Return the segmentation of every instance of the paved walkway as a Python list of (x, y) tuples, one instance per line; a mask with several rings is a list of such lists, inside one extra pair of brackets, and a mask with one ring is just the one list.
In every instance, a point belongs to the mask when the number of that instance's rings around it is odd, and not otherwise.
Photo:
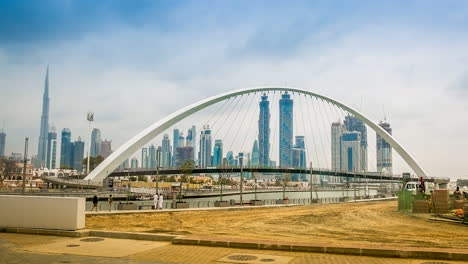
[(463, 263), (452, 261), (440, 261), (368, 257), (310, 253), (228, 248), (181, 245), (174, 245), (162, 242), (140, 241), (121, 239), (100, 238), (94, 239), (89, 237), (85, 238), (73, 238), (20, 234), (0, 233), (0, 264), (25, 263), (29, 264), (70, 263), (84, 263), (115, 264), (128, 263), (132, 264), (149, 263), (161, 264), (166, 263), (202, 264), (211, 263), (240, 263), (257, 264), (261, 263), (284, 264), (320, 263), (325, 264), (339, 263), (372, 264), (418, 264), (435, 262), (440, 263)]

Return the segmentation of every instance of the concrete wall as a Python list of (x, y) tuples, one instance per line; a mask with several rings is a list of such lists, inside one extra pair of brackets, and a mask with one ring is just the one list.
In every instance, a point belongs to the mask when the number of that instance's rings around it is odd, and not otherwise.
[(81, 229), (85, 227), (85, 198), (55, 197), (31, 196), (7, 195), (0, 195), (0, 227), (40, 228), (50, 229), (71, 230)]

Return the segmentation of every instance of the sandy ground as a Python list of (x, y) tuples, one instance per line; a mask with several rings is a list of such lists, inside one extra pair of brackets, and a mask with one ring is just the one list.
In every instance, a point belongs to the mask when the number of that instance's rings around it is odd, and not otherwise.
[(397, 201), (382, 202), (316, 205), (312, 206), (271, 208), (225, 211), (206, 211), (164, 212), (144, 214), (86, 216), (86, 228), (93, 229), (147, 232), (176, 234), (199, 237), (209, 237), (272, 240), (309, 243), (331, 243), (339, 245), (355, 245), (431, 247), (468, 249), (468, 226), (454, 223), (437, 222), (403, 213), (397, 211)]

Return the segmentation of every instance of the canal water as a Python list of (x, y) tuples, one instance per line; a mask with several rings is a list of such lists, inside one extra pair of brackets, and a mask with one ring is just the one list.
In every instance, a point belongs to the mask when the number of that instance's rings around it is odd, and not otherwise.
[[(312, 192), (312, 199), (320, 201), (322, 203), (339, 202), (341, 198), (346, 198), (350, 200), (354, 200), (354, 194), (356, 191), (356, 197), (362, 197), (366, 195), (373, 196), (377, 195), (377, 190), (365, 190), (363, 189), (354, 191), (353, 189), (345, 189), (343, 190), (337, 190)], [(190, 208), (195, 208), (214, 207), (214, 202), (220, 200), (220, 196), (213, 196), (209, 197), (186, 198), (181, 200), (188, 202)], [(290, 204), (306, 204), (310, 203), (311, 194), (310, 191), (286, 191), (284, 196), (288, 198)], [(283, 199), (283, 191), (273, 191), (271, 192), (258, 192), (256, 196), (257, 200), (263, 200), (266, 205), (275, 204), (276, 200)], [(152, 200), (148, 200), (142, 201), (130, 201), (130, 202), (136, 204), (143, 209), (151, 209), (151, 206), (154, 204)], [(240, 202), (240, 194), (225, 194), (221, 199), (225, 201), (235, 200), (236, 204)], [(243, 202), (247, 203), (251, 200), (255, 199), (255, 193), (247, 193), (243, 195)], [(98, 205), (98, 210), (109, 210), (109, 204), (104, 201), (100, 201)], [(164, 199), (163, 208), (171, 208), (172, 203), (172, 199)], [(86, 202), (86, 210), (90, 211), (93, 206), (92, 202)], [(117, 210), (118, 201), (114, 201), (112, 204), (112, 210)]]

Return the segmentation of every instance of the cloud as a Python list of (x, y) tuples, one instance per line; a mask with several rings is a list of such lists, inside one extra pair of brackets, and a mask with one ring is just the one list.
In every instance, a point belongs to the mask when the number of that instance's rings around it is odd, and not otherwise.
[[(450, 30), (442, 24), (434, 26), (426, 15), (415, 12), (414, 6), (402, 15), (395, 15), (395, 7), (353, 6), (348, 10), (324, 3), (313, 5), (300, 3), (293, 6), (238, 3), (203, 5), (196, 1), (181, 6), (159, 5), (151, 1), (128, 6), (122, 1), (115, 5), (105, 1), (92, 7), (86, 19), (80, 19), (88, 6), (75, 1), (45, 2), (45, 7), (33, 7), (28, 11), (18, 10), (20, 21), (29, 11), (40, 17), (56, 12), (46, 23), (26, 19), (22, 25), (25, 29), (16, 35), (0, 26), (0, 35), (9, 42), (0, 42), (0, 88), (5, 101), (0, 112), (0, 120), (7, 120), (8, 151), (21, 151), (23, 136), (37, 138), (45, 67), (49, 62), (51, 66), (51, 119), (59, 131), (65, 127), (71, 128), (74, 138), (87, 135), (86, 111), (93, 110), (96, 114), (95, 126), (101, 128), (104, 137), (112, 139), (115, 148), (147, 126), (178, 109), (208, 96), (239, 88), (268, 85), (286, 85), (309, 89), (338, 99), (349, 105), (355, 105), (375, 121), (382, 120), (384, 108), (395, 135), (431, 175), (464, 175), (468, 168), (461, 165), (468, 146), (464, 143), (468, 126), (461, 121), (466, 114), (467, 39), (457, 26), (464, 23), (466, 17), (455, 8), (450, 8), (458, 15), (443, 22), (451, 25)], [(198, 127), (212, 115), (213, 109), (199, 114)], [(32, 35), (25, 34), (39, 25), (45, 28)], [(189, 119), (179, 127), (186, 130), (195, 119)], [(434, 17), (447, 17), (442, 11), (434, 11)], [(236, 147), (243, 150), (251, 149), (250, 143)], [(400, 161), (396, 162), (401, 171), (408, 168)], [(235, 142), (228, 141), (224, 146), (237, 146)], [(10, 16), (6, 23), (15, 23)], [(387, 7), (390, 14), (382, 15)], [(89, 20), (82, 25), (78, 21)]]

